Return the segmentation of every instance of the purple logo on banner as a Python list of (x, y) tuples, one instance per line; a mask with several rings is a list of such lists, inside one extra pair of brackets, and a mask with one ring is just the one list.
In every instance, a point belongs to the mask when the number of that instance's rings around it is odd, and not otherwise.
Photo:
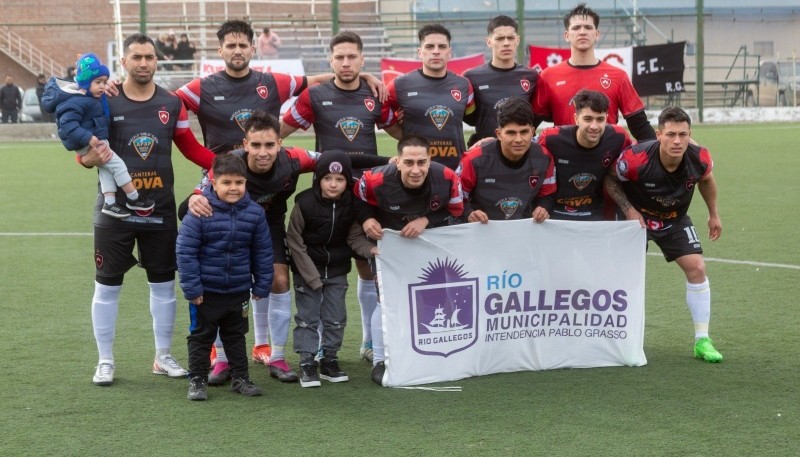
[(471, 346), (478, 340), (478, 329), (476, 325), (478, 317), (478, 278), (467, 278), (462, 265), (447, 259), (443, 261), (437, 258), (435, 263), (429, 263), (420, 277), (424, 282), (409, 285), (409, 300), (411, 313), (411, 330), (412, 346), (415, 351), (421, 354), (447, 357), (452, 354), (463, 350)]

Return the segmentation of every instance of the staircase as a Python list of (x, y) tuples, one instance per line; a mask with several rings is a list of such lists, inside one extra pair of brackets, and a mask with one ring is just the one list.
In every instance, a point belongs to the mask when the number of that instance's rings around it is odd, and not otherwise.
[(0, 26), (0, 51), (8, 56), (22, 67), (34, 75), (40, 74), (51, 75), (62, 75), (66, 73), (65, 68), (59, 63), (52, 59), (19, 35), (12, 31), (6, 26)]

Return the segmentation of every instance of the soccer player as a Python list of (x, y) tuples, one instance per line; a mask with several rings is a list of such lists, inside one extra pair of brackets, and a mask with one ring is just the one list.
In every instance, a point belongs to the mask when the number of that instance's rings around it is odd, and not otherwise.
[[(398, 139), (410, 135), (426, 137), (430, 141), (429, 154), (433, 160), (455, 170), (466, 147), (463, 131), (463, 118), (474, 110), (473, 89), (468, 80), (447, 70), (447, 63), (452, 56), (450, 32), (441, 24), (430, 24), (422, 27), (418, 33), (419, 43), (418, 54), (422, 62), (422, 69), (400, 76), (387, 85), (388, 98), (382, 109), (394, 111), (390, 119), (393, 124), (386, 128), (386, 132)], [(396, 115), (397, 110), (403, 110), (403, 119), (398, 125)]]
[(553, 157), (556, 164), (557, 191), (554, 197), (554, 204), (550, 214), (553, 219), (568, 220), (585, 220), (596, 221), (604, 219), (604, 209), (612, 205), (604, 205), (603, 182), (613, 162), (625, 148), (633, 143), (623, 127), (606, 123), (609, 104), (608, 98), (602, 92), (582, 90), (573, 99), (575, 110), (574, 125), (546, 128), (539, 134), (538, 141)]
[[(265, 209), (273, 247), (274, 277), (270, 296), (269, 323), (272, 342), (271, 355), (267, 364), (270, 376), (284, 382), (298, 382), (298, 377), (285, 361), (285, 347), (288, 337), (291, 315), (291, 297), (289, 289), (289, 255), (287, 251), (285, 222), (288, 198), (295, 192), (300, 173), (313, 172), (319, 157), (319, 153), (291, 147), (283, 147), (278, 134), (280, 127), (278, 120), (265, 112), (257, 109), (245, 123), (245, 137), (242, 148), (230, 152), (242, 156), (247, 164), (246, 189), (252, 199)], [(203, 188), (209, 184), (206, 179), (189, 199), (188, 208), (195, 216), (212, 216), (212, 210), (206, 198), (201, 195)], [(374, 166), (388, 162), (385, 157), (366, 155), (353, 155), (352, 162), (362, 167)], [(208, 384), (223, 384), (229, 376), (224, 366), (214, 368)]]
[[(111, 120), (109, 141), (110, 149), (102, 143), (77, 159), (85, 166), (97, 166), (110, 159), (110, 150), (123, 159), (140, 193), (156, 202), (155, 208), (145, 212), (138, 212), (122, 220), (102, 214), (103, 197), (99, 193), (94, 218), (94, 255), (96, 267), (95, 291), (92, 301), (92, 323), (100, 359), (92, 380), (95, 385), (109, 385), (113, 383), (116, 366), (112, 350), (120, 295), (124, 274), (137, 263), (145, 268), (150, 290), (150, 302), (156, 351), (152, 373), (177, 378), (185, 377), (187, 373), (170, 354), (176, 310), (175, 286), (177, 221), (173, 188), (174, 178), (171, 154), (173, 141), (187, 158), (201, 167), (210, 168), (214, 154), (199, 144), (190, 129), (186, 111), (179, 98), (153, 82), (157, 62), (155, 45), (149, 37), (135, 33), (124, 41), (121, 62), (128, 76), (119, 88), (119, 95), (108, 99)], [(135, 243), (138, 249), (138, 259), (131, 254)]]
[(540, 75), (537, 87), (534, 108), (538, 121), (545, 120), (551, 121), (557, 126), (573, 124), (574, 107), (573, 98), (580, 89), (596, 90), (603, 93), (609, 98), (608, 123), (617, 124), (618, 112), (621, 112), (633, 137), (640, 141), (655, 138), (655, 131), (649, 123), (641, 100), (633, 87), (628, 75), (622, 70), (598, 59), (594, 52), (595, 46), (599, 39), (599, 15), (584, 3), (580, 3), (564, 16), (565, 40), (570, 43), (571, 57), (566, 61), (545, 69)]
[(678, 107), (669, 107), (658, 116), (657, 139), (640, 143), (627, 148), (616, 161), (605, 181), (605, 187), (629, 220), (638, 220), (647, 230), (647, 237), (659, 246), (668, 262), (675, 261), (686, 275), (686, 301), (694, 323), (695, 336), (694, 357), (710, 362), (721, 362), (723, 357), (715, 348), (709, 336), (709, 326), (711, 311), (711, 293), (699, 237), (687, 212), (696, 186), (708, 209), (708, 236), (713, 241), (720, 238), (722, 227), (717, 205), (717, 187), (712, 171), (713, 163), (708, 149), (691, 142), (691, 120), (687, 113)]
[(475, 134), (469, 138), (468, 146), (472, 146), (477, 141), (484, 138), (495, 138), (496, 120), (496, 112), (500, 104), (509, 97), (519, 97), (533, 104), (538, 76), (538, 71), (517, 63), (515, 59), (520, 40), (517, 21), (507, 16), (501, 15), (489, 20), (486, 42), (492, 53), (492, 61), (479, 67), (468, 70), (463, 74), (471, 83), (475, 96), (475, 111), (465, 117), (465, 122), (476, 127)]
[[(357, 218), (369, 238), (380, 241), (384, 228), (398, 230), (404, 238), (417, 238), (425, 229), (448, 225), (449, 219), (460, 217), (463, 211), (463, 198), (458, 177), (453, 170), (431, 160), (428, 151), (430, 145), (426, 139), (418, 136), (407, 136), (398, 141), (398, 163), (375, 168), (365, 172), (354, 189), (356, 196), (367, 204), (357, 206)], [(379, 302), (371, 318), (373, 345), (373, 366), (371, 377), (374, 382), (381, 385), (385, 371), (381, 309)]]
[(464, 198), (464, 218), (469, 222), (486, 223), (490, 220), (514, 220), (530, 217), (539, 224), (548, 218), (555, 186), (554, 168), (552, 155), (531, 139), (534, 135), (533, 114), (529, 102), (518, 98), (509, 98), (500, 105), (497, 111), (497, 121), (496, 138), (486, 141), (467, 152), (462, 159), (458, 172), (461, 181)]
[[(272, 116), (279, 117), (282, 103), (301, 92), (307, 85), (328, 80), (334, 75), (328, 74), (306, 77), (299, 77), (285, 74), (251, 71), (249, 65), (254, 53), (254, 31), (248, 23), (240, 20), (230, 20), (223, 23), (216, 33), (220, 44), (218, 52), (225, 62), (225, 69), (209, 76), (193, 80), (179, 89), (176, 93), (190, 110), (198, 116), (206, 146), (216, 153), (227, 152), (242, 147), (244, 125), (255, 109), (264, 109)], [(268, 364), (271, 351), (269, 344), (270, 327), (268, 323), (270, 305), (277, 302), (284, 307), (291, 301), (288, 291), (284, 294), (276, 292), (282, 288), (276, 283), (270, 298), (253, 302), (254, 344), (252, 358), (256, 363)], [(224, 360), (225, 355), (218, 340), (217, 357)], [(381, 83), (369, 74), (364, 76), (376, 82)]]
[[(375, 127), (385, 125), (391, 113), (383, 109), (380, 101), (373, 97), (371, 91), (358, 77), (365, 60), (362, 54), (363, 45), (360, 37), (355, 33), (345, 31), (333, 37), (330, 43), (330, 62), (334, 75), (332, 79), (304, 90), (297, 99), (291, 109), (285, 113), (281, 127), (281, 138), (285, 138), (299, 128), (306, 129), (313, 125), (316, 136), (316, 146), (318, 151), (340, 150), (356, 154), (377, 154)], [(377, 293), (373, 274), (367, 260), (357, 255), (355, 263), (359, 274), (357, 293), (361, 311), (362, 325), (362, 343), (359, 356), (369, 361), (372, 356), (372, 338), (369, 321), (377, 302)]]

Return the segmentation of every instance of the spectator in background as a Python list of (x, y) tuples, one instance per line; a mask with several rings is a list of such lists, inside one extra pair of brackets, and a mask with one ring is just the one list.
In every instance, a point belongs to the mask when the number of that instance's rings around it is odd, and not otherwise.
[[(186, 61), (193, 60), (196, 50), (194, 44), (190, 42), (186, 33), (182, 33), (176, 47), (174, 56), (176, 61)], [(191, 70), (193, 65), (192, 63), (182, 63), (177, 65), (182, 70)]]
[(264, 27), (263, 32), (259, 37), (257, 41), (257, 53), (259, 59), (279, 59), (279, 52), (278, 50), (281, 45), (281, 39), (275, 32), (271, 32), (268, 27)]
[(76, 67), (74, 66), (70, 66), (68, 67), (67, 68), (66, 75), (64, 79), (67, 81), (74, 82), (76, 74)]
[(36, 90), (37, 98), (39, 102), (40, 109), (42, 116), (42, 122), (54, 122), (54, 117), (52, 113), (46, 112), (42, 105), (42, 96), (44, 92), (44, 87), (47, 81), (46, 75), (40, 73), (37, 77), (37, 85)]
[[(170, 61), (175, 59), (176, 44), (174, 38), (174, 32), (171, 32), (172, 40), (170, 40), (170, 34), (165, 32), (160, 34), (158, 39), (156, 41), (156, 49), (158, 53), (158, 60)], [(163, 63), (163, 70), (171, 71), (173, 68), (172, 64)]]
[(18, 123), (18, 115), (22, 106), (22, 100), (21, 89), (17, 86), (14, 83), (13, 77), (8, 73), (5, 80), (5, 85), (0, 90), (0, 110), (2, 113), (2, 123)]

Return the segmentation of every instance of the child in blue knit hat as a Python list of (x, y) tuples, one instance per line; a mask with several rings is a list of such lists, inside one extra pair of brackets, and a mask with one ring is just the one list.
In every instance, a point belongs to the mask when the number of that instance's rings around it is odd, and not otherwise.
[[(45, 87), (41, 102), (46, 111), (56, 114), (59, 137), (66, 149), (74, 151), (80, 156), (85, 155), (91, 147), (98, 147), (103, 141), (108, 145), (109, 127), (109, 109), (105, 94), (106, 85), (110, 74), (109, 70), (94, 53), (81, 55), (76, 64), (75, 82), (58, 79), (54, 77), (49, 80)], [(154, 208), (154, 201), (141, 196), (132, 183), (132, 179), (124, 162), (117, 154), (112, 152), (112, 158), (98, 169), (100, 187), (105, 199), (101, 213), (120, 219), (131, 216), (130, 210), (149, 212)], [(117, 188), (122, 188), (126, 196), (124, 205), (117, 202)]]

